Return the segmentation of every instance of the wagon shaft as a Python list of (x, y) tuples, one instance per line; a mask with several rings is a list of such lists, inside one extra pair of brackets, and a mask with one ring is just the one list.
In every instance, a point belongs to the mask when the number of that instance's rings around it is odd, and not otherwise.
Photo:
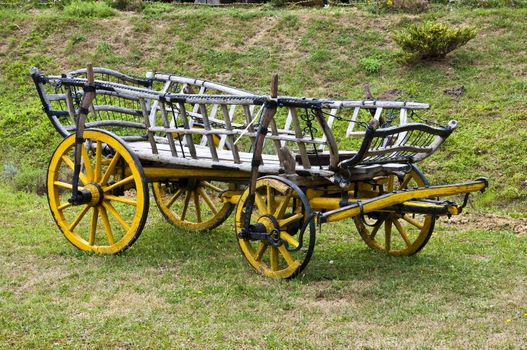
[[(426, 208), (436, 212), (446, 215), (456, 215), (460, 213), (462, 208), (460, 206), (450, 203), (441, 203), (437, 201), (427, 202), (416, 202), (416, 200), (436, 197), (440, 197), (471, 193), (471, 192), (484, 191), (488, 186), (488, 180), (483, 177), (472, 182), (457, 184), (438, 186), (434, 186), (397, 191), (392, 193), (388, 193), (371, 199), (363, 200), (358, 200), (350, 204), (337, 209), (326, 212), (319, 215), (319, 219), (321, 223), (337, 221), (380, 210), (396, 210), (398, 205), (403, 205), (397, 210), (412, 209), (410, 212), (415, 212), (426, 211)], [(421, 208), (414, 208), (418, 206)]]

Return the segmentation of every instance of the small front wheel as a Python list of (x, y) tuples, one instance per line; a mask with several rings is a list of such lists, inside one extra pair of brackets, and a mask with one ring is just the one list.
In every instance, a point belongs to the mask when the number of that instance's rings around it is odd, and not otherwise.
[(254, 204), (250, 217), (250, 226), (261, 236), (243, 236), (244, 223), (249, 195), (248, 189), (243, 193), (236, 208), (235, 223), (238, 244), (243, 256), (255, 271), (260, 274), (268, 277), (288, 279), (295, 277), (306, 267), (313, 253), (315, 241), (315, 225), (308, 199), (297, 185), (288, 180), (274, 176), (266, 176), (257, 180)]
[[(389, 255), (396, 256), (409, 256), (417, 253), (426, 245), (434, 229), (435, 219), (432, 214), (399, 213), (387, 211), (378, 211), (354, 217), (354, 222), (359, 233), (366, 244), (371, 248)], [(384, 192), (390, 192), (409, 188), (425, 186), (429, 184), (427, 180), (421, 172), (415, 168), (401, 178), (394, 175), (387, 176), (377, 179), (377, 182), (381, 184), (384, 188)]]
[(131, 246), (139, 236), (145, 224), (149, 205), (149, 199), (147, 183), (139, 160), (118, 137), (108, 132), (99, 130), (86, 130), (83, 135), (85, 142), (79, 146), (82, 147), (81, 168), (79, 179), (79, 189), (86, 199), (82, 204), (74, 205), (67, 201), (72, 196), (72, 182), (74, 169), (75, 135), (70, 135), (60, 143), (53, 155), (48, 168), (47, 181), (48, 203), (54, 219), (68, 241), (81, 250), (104, 254), (112, 254), (121, 252)]

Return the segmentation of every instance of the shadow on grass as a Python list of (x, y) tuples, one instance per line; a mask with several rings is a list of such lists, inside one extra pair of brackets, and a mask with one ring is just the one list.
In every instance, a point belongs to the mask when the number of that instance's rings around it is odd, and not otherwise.
[[(362, 292), (381, 298), (402, 290), (429, 293), (437, 292), (454, 293), (459, 296), (481, 295), (496, 285), (503, 283), (502, 271), (507, 268), (496, 264), (483, 264), (472, 258), (473, 254), (463, 251), (462, 244), (439, 238), (418, 254), (410, 257), (390, 257), (371, 250), (358, 238), (346, 241), (322, 239), (317, 243), (312, 260), (299, 277), (286, 284), (286, 288), (298, 288), (306, 284), (319, 284), (326, 281), (331, 285), (360, 283), (367, 286)], [(229, 221), (218, 229), (208, 232), (187, 232), (160, 222), (149, 225), (131, 249), (117, 256), (97, 256), (71, 250), (60, 255), (69, 256), (77, 260), (96, 259), (96, 263), (105, 270), (123, 269), (133, 273), (143, 273), (145, 268), (171, 268), (178, 272), (179, 278), (202, 280), (213, 280), (218, 278), (236, 283), (245, 283), (253, 278), (255, 285), (261, 285), (263, 279), (254, 274), (239, 252), (232, 228), (232, 223)], [(282, 288), (280, 283), (274, 287)]]

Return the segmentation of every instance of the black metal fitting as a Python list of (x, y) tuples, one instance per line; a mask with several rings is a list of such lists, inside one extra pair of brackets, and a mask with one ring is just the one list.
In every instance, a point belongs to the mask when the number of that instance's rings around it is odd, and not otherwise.
[(67, 201), (73, 205), (79, 205), (86, 204), (90, 202), (92, 198), (91, 192), (87, 190), (81, 190), (76, 193), (77, 194), (72, 194), (72, 196)]

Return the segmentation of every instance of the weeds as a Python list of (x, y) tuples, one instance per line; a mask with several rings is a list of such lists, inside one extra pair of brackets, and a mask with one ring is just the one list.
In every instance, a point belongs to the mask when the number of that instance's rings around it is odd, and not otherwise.
[(89, 1), (74, 0), (64, 7), (64, 13), (69, 16), (75, 17), (88, 18), (103, 18), (110, 17), (115, 15), (115, 11), (109, 6), (103, 2), (93, 1), (95, 2)]

